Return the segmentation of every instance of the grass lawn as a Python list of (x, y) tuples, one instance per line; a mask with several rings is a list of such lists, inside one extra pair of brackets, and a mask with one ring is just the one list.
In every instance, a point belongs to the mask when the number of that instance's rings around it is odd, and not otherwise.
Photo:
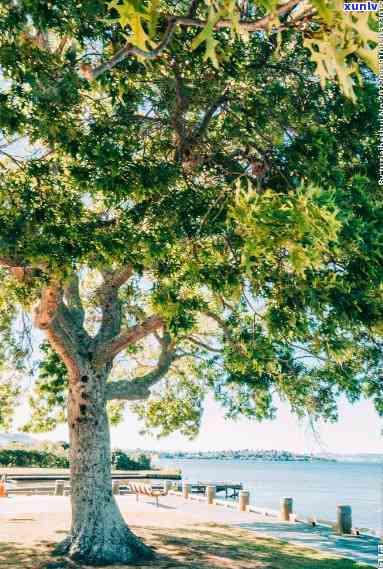
[[(154, 567), (161, 569), (355, 569), (368, 566), (353, 561), (332, 557), (327, 554), (311, 549), (303, 548), (275, 540), (256, 537), (252, 532), (211, 524), (173, 529), (137, 527), (132, 529), (155, 549), (156, 559), (144, 565), (134, 565), (134, 569), (147, 569)], [(85, 569), (86, 566), (49, 556), (55, 544), (48, 542), (40, 542), (36, 544), (23, 546), (19, 544), (0, 542), (0, 569)]]

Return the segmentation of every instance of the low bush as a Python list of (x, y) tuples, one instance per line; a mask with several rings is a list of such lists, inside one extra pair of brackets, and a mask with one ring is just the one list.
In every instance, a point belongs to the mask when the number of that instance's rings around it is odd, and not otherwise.
[(53, 468), (69, 468), (69, 460), (67, 455), (63, 454), (58, 454), (47, 451), (31, 449), (12, 449), (6, 448), (4, 449), (0, 449), (0, 465), (7, 467), (30, 467)]
[[(36, 448), (24, 447), (21, 445), (13, 445), (10, 447), (0, 448), (0, 466), (7, 467), (29, 467), (52, 468), (69, 468), (69, 458), (68, 445), (45, 443)], [(133, 454), (131, 455), (119, 449), (113, 449), (111, 456), (111, 461), (112, 469), (119, 470), (148, 470), (151, 468), (150, 457), (142, 453)]]
[(150, 457), (142, 453), (134, 455), (130, 455), (123, 451), (119, 449), (114, 449), (112, 452), (112, 469), (119, 470), (149, 470), (151, 467)]

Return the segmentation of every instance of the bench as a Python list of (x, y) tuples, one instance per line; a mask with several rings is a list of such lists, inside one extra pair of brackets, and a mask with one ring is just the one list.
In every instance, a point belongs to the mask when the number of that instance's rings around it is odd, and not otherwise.
[(158, 500), (160, 496), (165, 496), (169, 493), (167, 489), (154, 489), (148, 484), (130, 482), (129, 485), (130, 489), (136, 496), (137, 503), (140, 495), (155, 498), (157, 507), (159, 506)]

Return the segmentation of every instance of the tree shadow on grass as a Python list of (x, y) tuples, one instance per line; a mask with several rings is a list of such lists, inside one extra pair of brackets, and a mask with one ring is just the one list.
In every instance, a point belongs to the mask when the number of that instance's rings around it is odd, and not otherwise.
[(45, 564), (52, 560), (51, 553), (52, 555), (53, 546), (48, 542), (42, 542), (32, 545), (23, 545), (7, 542), (0, 542), (0, 569), (40, 569)]
[[(358, 569), (366, 566), (349, 560), (332, 558), (321, 552), (270, 539), (257, 537), (244, 530), (213, 525), (176, 528), (150, 528), (138, 527), (133, 529), (147, 544), (152, 546), (156, 555), (153, 561), (130, 566), (107, 566), (111, 569), (150, 569), (154, 567), (158, 569)], [(19, 544), (0, 542), (0, 569), (90, 569), (89, 566), (68, 562), (64, 559), (52, 556), (54, 544), (47, 541), (23, 546)]]
[(367, 565), (345, 559), (332, 557), (325, 553), (315, 550), (297, 546), (284, 542), (255, 536), (246, 531), (220, 526), (200, 528), (194, 527), (172, 530), (161, 530), (154, 528), (137, 530), (147, 543), (155, 544), (158, 552), (166, 555), (167, 559), (172, 559), (174, 564), (171, 569), (267, 569), (351, 569), (366, 568)]

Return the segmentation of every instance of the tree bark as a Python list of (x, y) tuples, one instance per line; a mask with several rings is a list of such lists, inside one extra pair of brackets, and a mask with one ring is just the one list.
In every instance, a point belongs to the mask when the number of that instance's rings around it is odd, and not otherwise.
[(153, 557), (152, 550), (142, 543), (128, 528), (120, 512), (112, 492), (109, 424), (106, 409), (106, 381), (112, 365), (97, 366), (83, 365), (76, 375), (71, 377), (69, 382), (68, 415), (70, 438), (71, 491), (72, 523), (70, 534), (58, 548), (56, 553), (68, 555), (72, 559), (89, 565), (132, 564)]

